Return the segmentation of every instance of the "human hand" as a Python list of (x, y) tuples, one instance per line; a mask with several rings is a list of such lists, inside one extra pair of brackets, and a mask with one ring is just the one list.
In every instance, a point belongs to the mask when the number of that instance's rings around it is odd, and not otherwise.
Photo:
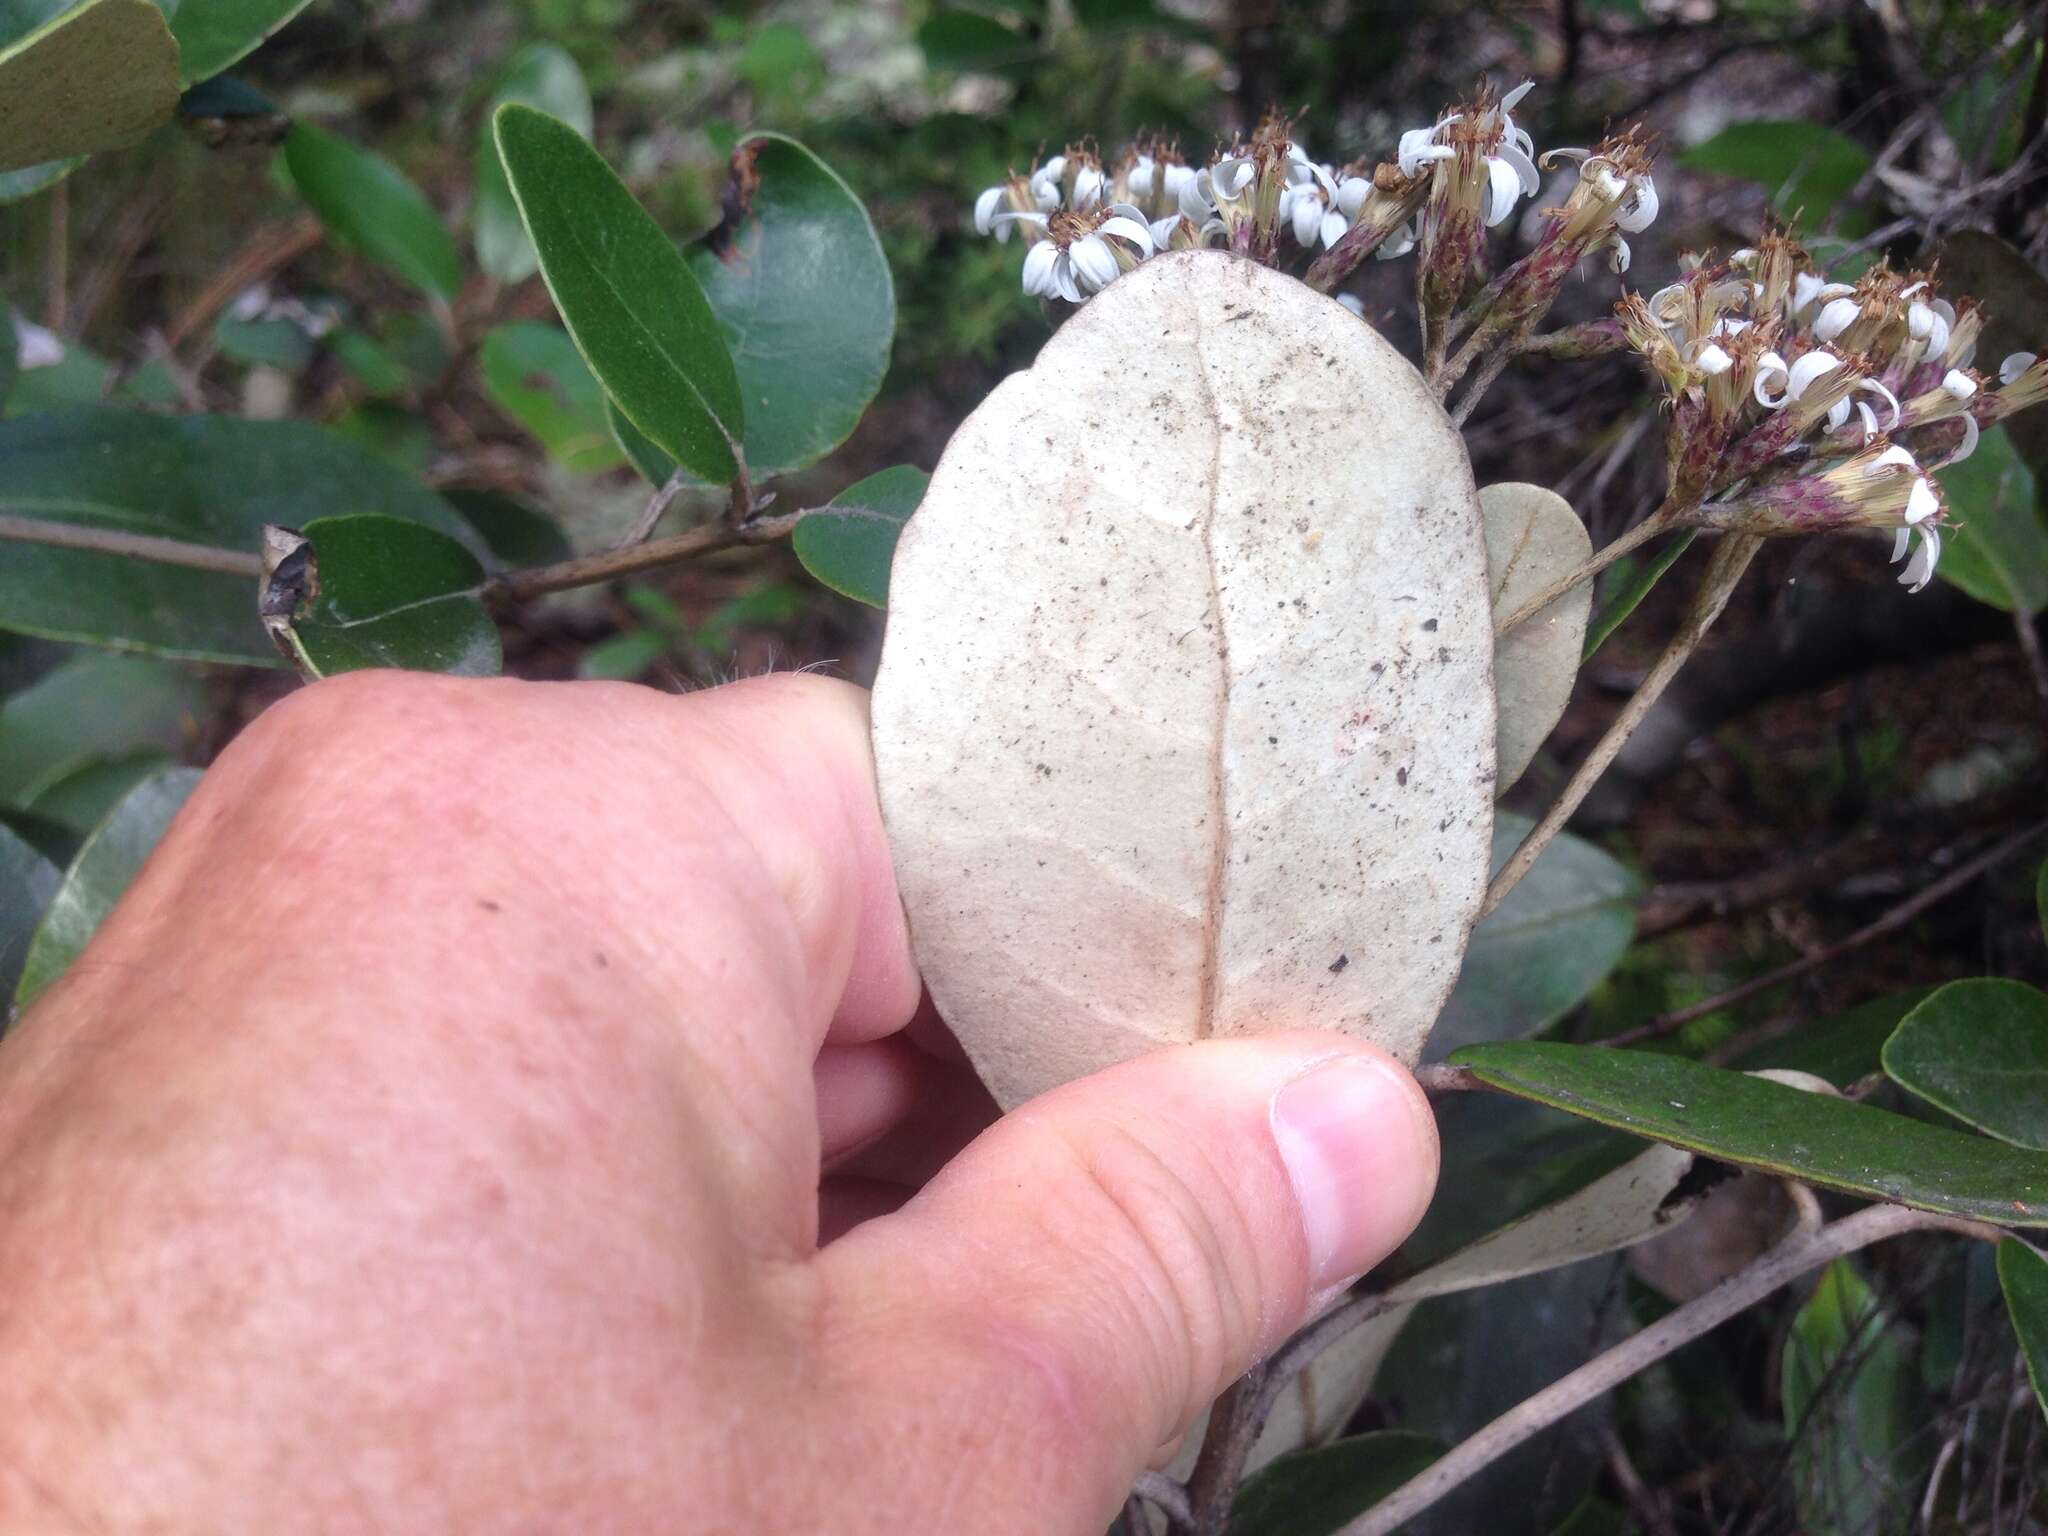
[[(1373, 1048), (1335, 1034), (1286, 1033), (1176, 1047), (1065, 1087), (996, 1122), (899, 1209), (878, 1175), (919, 1180), (979, 1103), (911, 1025), (921, 997), (875, 801), (862, 693), (811, 676), (765, 678), (680, 699), (637, 688), (355, 675), (310, 688), (266, 713), (227, 750), (82, 958), (0, 1048), (0, 1524), (41, 1529), (1101, 1532), (1141, 1470), (1227, 1383), (1299, 1325), (1315, 1297), (1383, 1258), (1417, 1221), (1436, 1177), (1434, 1122), (1410, 1078)], [(820, 1164), (862, 1177), (825, 1186), (827, 1232), (881, 1210), (820, 1248)]]

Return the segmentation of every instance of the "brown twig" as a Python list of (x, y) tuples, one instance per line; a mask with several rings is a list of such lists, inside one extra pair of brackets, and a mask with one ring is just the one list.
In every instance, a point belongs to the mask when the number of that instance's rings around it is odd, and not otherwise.
[(1256, 1366), (1224, 1392), (1211, 1407), (1208, 1430), (1187, 1487), (1190, 1516), (1189, 1530), (1196, 1536), (1221, 1536), (1228, 1524), (1232, 1503), (1266, 1416), (1261, 1410), (1266, 1370)]
[(1667, 500), (1641, 521), (1595, 552), (1585, 563), (1551, 582), (1495, 624), (1496, 636), (1507, 634), (1532, 618), (1583, 583), (1594, 578), (1617, 560), (1658, 536), (1679, 527), (1690, 508), (1683, 504)]
[[(1193, 1513), (1186, 1488), (1166, 1474), (1158, 1471), (1147, 1471), (1140, 1474), (1133, 1486), (1133, 1497), (1153, 1505), (1166, 1515), (1170, 1530), (1177, 1536), (1193, 1528)], [(1147, 1526), (1133, 1526), (1134, 1536), (1142, 1536)]]
[(1481, 919), (1495, 910), (1561, 830), (1717, 620), (1762, 541), (1756, 536), (1733, 532), (1719, 543), (1692, 605), (1673, 638), (1636, 691), (1573, 774), (1565, 788), (1491, 881), (1480, 910)]
[(174, 317), (166, 332), (166, 345), (173, 350), (212, 321), (219, 311), (250, 285), (290, 264), (322, 242), (324, 230), (315, 216), (306, 213), (289, 222), (257, 232), (228, 267), (224, 269)]
[(1361, 1516), (1341, 1528), (1337, 1536), (1387, 1536), (1514, 1447), (1792, 1281), (1833, 1260), (1890, 1237), (1918, 1230), (1943, 1230), (1994, 1243), (2005, 1234), (1987, 1224), (1890, 1205), (1872, 1205), (1811, 1233), (1800, 1231), (1709, 1292), (1680, 1307), (1503, 1414)]
[(0, 539), (114, 555), (253, 579), (263, 575), (261, 558), (253, 553), (119, 531), (76, 523), (0, 514)]
[(1610, 1046), (1628, 1046), (1669, 1034), (1696, 1020), (1810, 972), (1905, 926), (1922, 912), (2011, 857), (2048, 830), (2048, 820), (2023, 828), (1892, 908), (1871, 923), (1840, 940), (1700, 1002), (1666, 1013), (1602, 1042)]
[(704, 525), (671, 537), (575, 558), (552, 565), (504, 574), (487, 583), (482, 594), (487, 598), (517, 601), (677, 563), (728, 548), (772, 542), (789, 535), (802, 515), (801, 510), (784, 514), (757, 517), (737, 526), (722, 522)]

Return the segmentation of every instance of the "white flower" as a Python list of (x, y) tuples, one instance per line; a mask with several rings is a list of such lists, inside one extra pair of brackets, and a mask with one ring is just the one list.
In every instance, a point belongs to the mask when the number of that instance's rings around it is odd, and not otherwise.
[(1909, 337), (1924, 344), (1924, 355), (1938, 356), (1946, 352), (1952, 326), (1953, 309), (1943, 300), (1921, 301), (1912, 296), (1928, 286), (1924, 281), (1905, 290), (1901, 297), (1909, 300), (1907, 312)]
[(1839, 297), (1826, 302), (1813, 324), (1813, 335), (1820, 341), (1832, 341), (1851, 325), (1861, 314), (1860, 306), (1850, 297)]
[(1366, 178), (1352, 176), (1344, 179), (1338, 186), (1336, 199), (1337, 207), (1347, 220), (1355, 220), (1373, 190), (1372, 183)]
[(1425, 165), (1439, 160), (1455, 158), (1456, 150), (1436, 142), (1436, 137), (1444, 128), (1461, 120), (1462, 114), (1453, 113), (1442, 118), (1429, 128), (1420, 128), (1404, 131), (1400, 136), (1397, 149), (1397, 166), (1403, 176), (1412, 178), (1420, 174)]
[[(1898, 581), (1915, 594), (1927, 585), (1935, 572), (1940, 553), (1941, 543), (1939, 526), (1931, 521), (1920, 521), (1911, 528), (1901, 527), (1896, 534), (1892, 561), (1896, 562), (1903, 556), (1914, 532), (1918, 534), (1919, 542)], [(1932, 493), (1923, 477), (1915, 484), (1913, 496), (1916, 500), (1924, 493), (1931, 503)], [(1924, 520), (1929, 514), (1924, 510), (1920, 515)], [(1912, 518), (1910, 499), (1908, 517)]]
[(1062, 196), (1062, 183), (1067, 163), (1065, 155), (1055, 155), (1033, 172), (1030, 178), (1030, 189), (1040, 212), (1049, 212), (1059, 207)]
[(2035, 365), (2039, 354), (2029, 352), (2016, 352), (2009, 355), (2001, 362), (1998, 373), (2001, 384), (2008, 386), (2016, 382), (2024, 373)]
[(986, 189), (977, 196), (973, 212), (974, 227), (979, 234), (986, 236), (992, 233), (1000, 241), (1007, 242), (1011, 232), (1008, 222), (997, 226), (992, 223), (996, 215), (1002, 208), (1007, 189), (1006, 185), (999, 184)]
[(1326, 177), (1287, 187), (1282, 190), (1278, 213), (1281, 222), (1288, 224), (1297, 242), (1303, 246), (1334, 245), (1349, 227), (1349, 221), (1342, 213), (1331, 207), (1332, 193), (1325, 190)]
[(1126, 178), (1126, 185), (1131, 192), (1140, 197), (1149, 197), (1154, 187), (1157, 171), (1157, 161), (1150, 155), (1139, 152)]
[(1178, 203), (1186, 189), (1193, 187), (1196, 181), (1197, 169), (1182, 162), (1165, 166), (1162, 181), (1162, 190), (1166, 196)]
[(1646, 172), (1632, 179), (1629, 185), (1629, 191), (1615, 217), (1616, 226), (1626, 233), (1637, 233), (1646, 228), (1653, 222), (1660, 208), (1660, 201), (1651, 176)]
[(1034, 296), (1063, 298), (1076, 305), (1108, 285), (1125, 269), (1114, 242), (1128, 242), (1134, 263), (1153, 255), (1157, 249), (1152, 232), (1134, 207), (1118, 203), (1109, 216), (1087, 232), (1067, 239), (1053, 230), (1047, 215), (1032, 213), (997, 215), (998, 219), (1027, 224), (1046, 230), (1049, 237), (1033, 244), (1026, 254), (1021, 277), (1023, 292)]
[(1099, 205), (1103, 197), (1107, 179), (1100, 166), (1092, 163), (1085, 163), (1076, 170), (1071, 206), (1077, 211), (1088, 211)]
[(1717, 344), (1709, 341), (1699, 350), (1693, 365), (1708, 377), (1717, 376), (1728, 371), (1733, 365), (1733, 360), (1729, 353)]

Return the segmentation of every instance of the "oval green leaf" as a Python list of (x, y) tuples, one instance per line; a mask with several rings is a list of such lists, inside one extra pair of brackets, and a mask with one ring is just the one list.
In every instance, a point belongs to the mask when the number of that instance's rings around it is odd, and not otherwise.
[(2044, 528), (2033, 475), (2015, 452), (2004, 428), (1982, 434), (1977, 451), (1968, 459), (1937, 473), (1957, 526), (1944, 532), (1938, 574), (1976, 599), (2009, 612), (2037, 613), (2048, 606), (2048, 528)]
[(894, 466), (863, 479), (836, 496), (825, 507), (806, 513), (798, 522), (791, 538), (794, 551), (808, 572), (827, 587), (872, 607), (886, 608), (891, 561), (902, 529), (921, 501), (930, 476), (913, 466)]
[(180, 50), (182, 79), (187, 83), (203, 81), (236, 64), (293, 19), (310, 0), (181, 0), (171, 8), (171, 29)]
[(448, 301), (460, 287), (460, 266), (455, 244), (423, 193), (389, 160), (342, 139), (302, 123), (295, 125), (284, 143), (284, 158), (295, 186), (333, 236), (422, 291)]
[(746, 418), (745, 453), (751, 474), (787, 473), (811, 464), (847, 439), (876, 393), (886, 372), (895, 325), (895, 300), (888, 266), (871, 220), (859, 199), (833, 171), (801, 144), (776, 134), (754, 134), (733, 152), (733, 185), (727, 198), (747, 211), (690, 252), (689, 261), (722, 328), (736, 370)]
[(1949, 1130), (1870, 1107), (1677, 1057), (1630, 1050), (1525, 1041), (1471, 1046), (1450, 1058), (1488, 1085), (1653, 1140), (1726, 1161), (1893, 1203), (2014, 1226), (2048, 1226), (2048, 1155)]
[(181, 751), (195, 732), (207, 698), (204, 687), (185, 670), (154, 659), (85, 652), (65, 661), (0, 705), (0, 806), (25, 809), (62, 780), (94, 761), (144, 748), (165, 752)]
[(597, 152), (569, 125), (529, 107), (509, 103), (494, 114), (496, 140), (515, 197), (555, 304), (591, 371), (635, 426), (694, 475), (721, 483), (738, 470), (734, 447), (744, 440), (744, 418), (737, 375), (716, 319), (686, 261)]
[(175, 112), (179, 88), (178, 49), (161, 11), (147, 0), (87, 0), (0, 48), (0, 172), (15, 172), (71, 157), (126, 147), (140, 141)]
[[(1738, 122), (1679, 154), (1677, 163), (1691, 170), (1721, 174), (1761, 184), (1774, 210), (1806, 232), (1824, 225), (1836, 204), (1855, 186), (1871, 165), (1871, 155), (1862, 145), (1830, 127), (1798, 120)], [(1837, 221), (1846, 233), (1857, 233), (1853, 219)]]
[(538, 261), (523, 223), (493, 135), (493, 115), (499, 106), (518, 102), (559, 118), (587, 140), (594, 116), (588, 87), (580, 69), (568, 52), (550, 43), (535, 43), (519, 51), (505, 66), (480, 124), (475, 155), (475, 201), (472, 214), (475, 251), (480, 267), (491, 276), (509, 284), (524, 281), (538, 271)]
[(61, 871), (35, 848), (6, 826), (0, 826), (0, 998), (12, 998), (33, 936), (61, 882)]
[(604, 395), (569, 335), (559, 327), (541, 322), (510, 322), (491, 329), (480, 348), (481, 370), (489, 397), (542, 444), (550, 456), (575, 473), (598, 473), (620, 466), (626, 459), (609, 426)]
[(1330, 1536), (1419, 1473), (1443, 1453), (1443, 1445), (1428, 1436), (1401, 1431), (1386, 1431), (1341, 1439), (1329, 1445), (1281, 1457), (1247, 1479), (1234, 1498), (1228, 1528), (1229, 1536)]
[[(1432, 1034), (1428, 1054), (1433, 1058), (1477, 1041), (1525, 1035), (1547, 1027), (1584, 1000), (1613, 969), (1631, 942), (1641, 883), (1625, 866), (1584, 840), (1565, 834), (1556, 838), (1498, 909), (1474, 929), (1458, 982)], [(1534, 825), (1528, 817), (1497, 811), (1492, 838), (1492, 864), (1498, 870)]]
[(198, 769), (167, 768), (130, 791), (86, 840), (63, 877), (29, 945), (14, 998), (17, 1009), (24, 1008), (69, 967), (133, 879), (202, 775)]
[[(400, 517), (470, 541), (474, 535), (437, 495), (339, 436), (306, 423), (199, 416), (170, 417), (91, 406), (0, 421), (0, 512), (114, 529), (255, 555), (264, 525), (287, 513), (301, 520), (364, 510)], [(254, 611), (256, 580), (96, 553), (12, 543), (0, 565), (0, 629), (190, 659), (275, 665), (278, 659)]]
[(2019, 1146), (2048, 1151), (2048, 994), (2012, 979), (1975, 978), (1941, 987), (1907, 1015), (1883, 1048), (1882, 1061), (1886, 1074), (1913, 1094), (1986, 1133)]
[(314, 678), (367, 668), (399, 668), (474, 676), (495, 675), (502, 661), (498, 629), (478, 596), (485, 574), (473, 554), (453, 539), (417, 524), (372, 513), (318, 519), (301, 530), (312, 547), (313, 588), (300, 613), (280, 617), (280, 628), (304, 673)]
[(2044, 1413), (2048, 1413), (2048, 1258), (2017, 1239), (2000, 1242), (1997, 1254), (1997, 1271), (2010, 1316), (2019, 1339), (2031, 1384)]

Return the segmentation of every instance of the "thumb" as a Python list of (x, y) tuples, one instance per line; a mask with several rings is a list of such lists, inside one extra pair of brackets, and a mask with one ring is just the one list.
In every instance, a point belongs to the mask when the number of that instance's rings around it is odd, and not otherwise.
[(1156, 1448), (1176, 1437), (1225, 1386), (1293, 1332), (1325, 1295), (1383, 1259), (1417, 1224), (1433, 1190), (1439, 1161), (1433, 1115), (1412, 1078), (1386, 1054), (1345, 1036), (1291, 1033), (1213, 1041), (1157, 1052), (1054, 1091), (1012, 1113), (976, 1141), (904, 1210), (859, 1228), (820, 1254), (840, 1348), (868, 1415), (878, 1411), (921, 1444), (943, 1443), (958, 1465), (952, 1486), (977, 1490), (974, 1518), (1010, 1510), (1032, 1530), (1101, 1531)]

